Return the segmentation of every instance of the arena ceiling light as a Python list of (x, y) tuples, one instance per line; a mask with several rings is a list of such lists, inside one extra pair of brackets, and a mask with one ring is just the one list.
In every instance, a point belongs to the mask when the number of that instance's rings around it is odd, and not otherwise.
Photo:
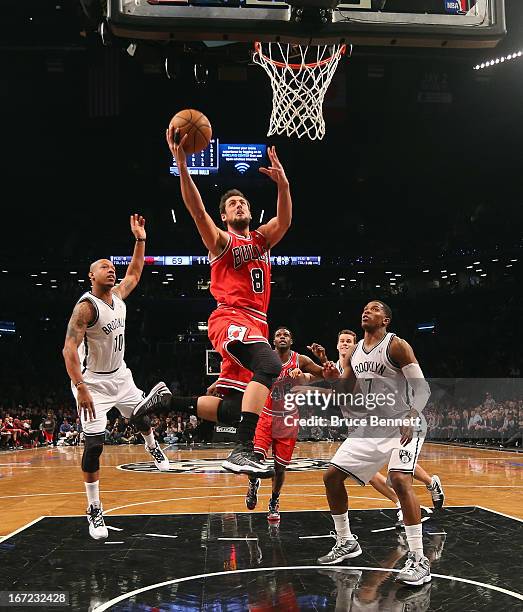
[(474, 70), (480, 70), (509, 61), (521, 58), (523, 55), (523, 51), (517, 51), (517, 52), (509, 54), (506, 56), (502, 56), (498, 58), (491, 59), (481, 63), (474, 66)]

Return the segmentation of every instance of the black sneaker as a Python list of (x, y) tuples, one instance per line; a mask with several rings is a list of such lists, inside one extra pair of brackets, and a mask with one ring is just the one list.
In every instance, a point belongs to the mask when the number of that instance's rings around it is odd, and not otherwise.
[(249, 510), (254, 510), (257, 504), (258, 496), (258, 490), (262, 481), (258, 478), (254, 480), (249, 479), (249, 484), (248, 489), (245, 500), (246, 506)]
[(280, 521), (279, 501), (274, 501), (271, 499), (269, 503), (268, 510), (267, 520), (272, 523), (276, 523)]
[(159, 405), (166, 406), (172, 397), (172, 394), (164, 382), (158, 382), (151, 390), (136, 406), (133, 411), (133, 417), (139, 417), (151, 412)]
[(227, 470), (234, 473), (251, 475), (260, 478), (271, 478), (274, 474), (274, 469), (271, 465), (261, 462), (258, 458), (253, 449), (253, 443), (251, 442), (237, 444), (227, 459), (222, 463), (222, 467)]

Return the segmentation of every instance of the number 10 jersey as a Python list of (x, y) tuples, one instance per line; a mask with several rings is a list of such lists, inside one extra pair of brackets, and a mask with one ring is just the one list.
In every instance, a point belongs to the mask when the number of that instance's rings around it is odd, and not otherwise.
[(77, 302), (89, 301), (94, 307), (95, 317), (86, 330), (83, 341), (78, 348), (78, 352), (83, 374), (86, 370), (90, 372), (103, 374), (112, 373), (124, 366), (126, 306), (123, 300), (112, 292), (112, 306), (89, 292), (85, 292)]

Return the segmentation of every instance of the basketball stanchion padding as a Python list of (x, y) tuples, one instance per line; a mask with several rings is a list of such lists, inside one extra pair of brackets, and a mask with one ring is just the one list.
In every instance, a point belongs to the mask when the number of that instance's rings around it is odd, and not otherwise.
[(273, 107), (271, 115), (268, 136), (276, 134), (301, 137), (306, 135), (312, 140), (324, 138), (325, 132), (325, 124), (322, 111), (324, 98), (340, 59), (345, 54), (347, 46), (343, 44), (337, 44), (314, 46), (274, 42), (255, 42), (253, 60), (257, 64), (263, 67), (270, 79), (273, 93)]

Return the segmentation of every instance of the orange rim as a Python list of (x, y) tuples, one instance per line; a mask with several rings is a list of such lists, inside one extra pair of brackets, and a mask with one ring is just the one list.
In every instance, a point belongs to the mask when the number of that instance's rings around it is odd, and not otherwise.
[(279, 68), (284, 68), (288, 67), (294, 70), (299, 70), (304, 67), (311, 68), (319, 67), (331, 62), (335, 58), (344, 54), (346, 50), (346, 44), (342, 45), (338, 52), (318, 62), (307, 63), (305, 64), (289, 63), (289, 64), (282, 62), (276, 61), (262, 53), (261, 42), (257, 41), (254, 44), (255, 51), (268, 62), (269, 62)]

